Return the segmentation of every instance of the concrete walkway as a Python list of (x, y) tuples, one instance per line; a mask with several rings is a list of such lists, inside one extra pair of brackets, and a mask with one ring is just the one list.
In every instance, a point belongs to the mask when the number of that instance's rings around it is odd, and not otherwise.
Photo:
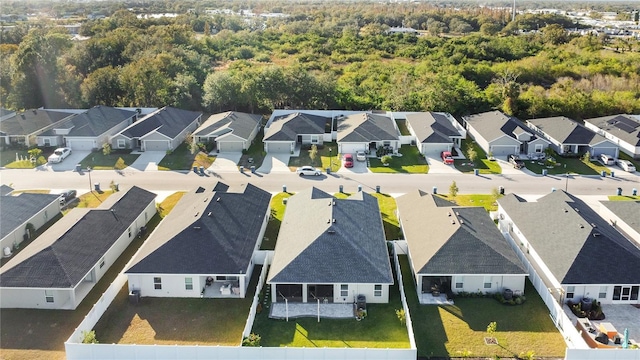
[(166, 155), (166, 151), (145, 151), (143, 152), (132, 152), (132, 154), (141, 154), (130, 166), (125, 169), (125, 171), (129, 170), (146, 171), (158, 171), (158, 164)]
[(286, 173), (290, 173), (291, 171), (288, 166), (289, 160), (291, 155), (282, 153), (275, 153), (271, 154), (267, 154), (264, 159), (261, 167), (257, 169), (258, 172), (263, 173), (272, 173), (277, 172)]
[(242, 157), (242, 153), (213, 153), (212, 155), (216, 156), (216, 159), (208, 169), (210, 171), (215, 173), (224, 172), (238, 172), (238, 163)]
[[(291, 303), (287, 304), (283, 302), (271, 303), (269, 318), (286, 319), (288, 309), (288, 318), (311, 317), (318, 317), (318, 302), (306, 303)], [(346, 304), (340, 303), (341, 304), (332, 303), (326, 304), (321, 302), (319, 306), (320, 314), (320, 318), (355, 318), (354, 313), (354, 306), (351, 302)]]

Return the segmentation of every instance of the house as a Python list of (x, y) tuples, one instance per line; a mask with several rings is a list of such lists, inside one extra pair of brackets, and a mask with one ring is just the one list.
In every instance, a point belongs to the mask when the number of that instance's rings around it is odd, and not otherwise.
[(549, 290), (560, 304), (570, 300), (575, 302), (584, 297), (592, 298), (604, 304), (640, 304), (639, 292), (640, 288), (640, 249), (619, 233), (616, 229), (581, 200), (563, 191), (555, 191), (535, 201), (529, 202), (511, 193), (498, 200), (499, 226), (504, 235), (521, 255), (529, 261)]
[(1, 308), (61, 309), (72, 310), (76, 308), (148, 222), (156, 213), (155, 194), (135, 186), (130, 189), (112, 195), (96, 209), (78, 208), (74, 209), (48, 229), (27, 247), (17, 254), (0, 269), (0, 290), (2, 297)]
[(459, 206), (440, 197), (418, 190), (414, 190), (397, 198), (399, 219), (408, 247), (408, 254), (419, 298), (422, 303), (428, 303), (432, 295), (466, 292), (496, 293), (509, 289), (514, 293), (524, 293), (527, 272), (518, 258), (489, 215), (483, 207), (469, 207)]
[(319, 145), (332, 140), (332, 136), (333, 118), (329, 116), (317, 115), (301, 112), (294, 112), (288, 114), (272, 117), (265, 127), (265, 132), (263, 140), (265, 151), (275, 153), (291, 153), (297, 146), (304, 145)]
[(599, 214), (621, 233), (627, 236), (627, 238), (636, 242), (640, 247), (640, 201), (600, 201)]
[[(1, 145), (15, 145), (29, 147), (37, 144), (36, 137), (46, 131), (52, 128), (62, 121), (73, 115), (72, 113), (43, 110), (41, 109), (33, 109), (25, 111), (5, 113), (0, 123), (0, 135), (4, 140)], [(45, 143), (40, 143), (39, 146), (53, 146), (53, 145)]]
[(454, 147), (461, 148), (461, 141), (466, 138), (466, 132), (452, 115), (447, 113), (427, 112), (422, 112), (418, 113), (407, 113), (406, 120), (408, 130), (415, 139), (416, 146), (422, 155), (432, 157), (439, 157), (442, 151), (451, 151)]
[(617, 115), (588, 119), (583, 120), (585, 127), (599, 134), (615, 144), (617, 144), (621, 150), (636, 159), (640, 159), (640, 116), (636, 115), (619, 114)]
[(259, 131), (262, 118), (260, 115), (229, 111), (222, 113), (211, 115), (193, 134), (194, 141), (201, 143), (214, 143), (214, 148), (219, 152), (240, 152), (249, 148)]
[(38, 146), (69, 147), (73, 150), (91, 150), (102, 147), (103, 144), (108, 142), (110, 137), (116, 134), (135, 121), (138, 112), (119, 109), (106, 106), (95, 106), (87, 111), (77, 114), (57, 123), (54, 127), (37, 136), (37, 140)]
[(319, 298), (328, 303), (354, 303), (358, 295), (365, 295), (367, 303), (387, 303), (389, 299), (389, 285), (394, 284), (387, 246), (377, 198), (360, 191), (345, 199), (338, 199), (314, 187), (298, 193), (288, 198), (267, 281), (273, 294), (272, 301), (278, 302), (285, 298), (290, 302), (312, 302)]
[(465, 126), (471, 136), (476, 142), (489, 156), (502, 157), (512, 154), (526, 154), (543, 153), (546, 148), (550, 145), (550, 142), (540, 137), (536, 136), (534, 131), (530, 129), (523, 123), (515, 117), (508, 116), (499, 111), (492, 111), (463, 117)]
[(352, 114), (338, 120), (337, 125), (337, 140), (339, 153), (354, 153), (358, 151), (372, 152), (375, 153), (377, 149), (383, 147), (395, 153), (400, 146), (399, 130), (395, 121), (391, 118), (384, 115), (368, 113), (359, 113), (357, 114)]
[(419, 34), (417, 30), (410, 27), (390, 27), (390, 28), (386, 30), (386, 34), (390, 34), (392, 35), (399, 34), (403, 34), (418, 35)]
[(137, 290), (142, 297), (227, 297), (244, 298), (254, 268), (253, 253), (259, 249), (269, 218), (270, 193), (250, 184), (235, 190), (220, 182), (198, 188), (184, 195), (172, 211), (159, 225), (136, 255), (126, 271), (130, 291)]
[(32, 238), (37, 230), (57, 217), (61, 212), (59, 195), (48, 194), (22, 193), (15, 196), (9, 195), (13, 189), (5, 185), (2, 185), (2, 194), (0, 197), (2, 211), (0, 211), (0, 249), (3, 250), (8, 247), (12, 250), (18, 248), (21, 243)]
[(164, 107), (147, 115), (141, 119), (130, 125), (111, 137), (110, 142), (113, 149), (139, 149), (142, 151), (162, 151), (173, 150), (179, 146), (185, 139), (188, 133), (196, 129), (202, 117), (202, 113), (170, 107)]
[(617, 159), (619, 150), (617, 145), (604, 137), (588, 129), (577, 122), (566, 117), (552, 117), (548, 118), (533, 119), (527, 120), (527, 124), (542, 137), (545, 138), (551, 142), (551, 146), (559, 155), (568, 156), (580, 156), (586, 152), (590, 152), (590, 157), (595, 157), (601, 154), (605, 154)]

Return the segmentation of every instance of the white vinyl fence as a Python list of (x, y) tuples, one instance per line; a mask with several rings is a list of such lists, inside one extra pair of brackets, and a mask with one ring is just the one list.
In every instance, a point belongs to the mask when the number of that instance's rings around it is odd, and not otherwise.
[(253, 299), (252, 303), (245, 327), (243, 333), (243, 337), (241, 340), (250, 335), (255, 318), (258, 305), (260, 301), (259, 296), (265, 283), (269, 265), (272, 257), (268, 255), (264, 257), (262, 268)]
[(406, 296), (403, 285), (403, 279), (395, 244), (393, 250), (394, 263), (396, 272), (396, 280), (398, 281), (399, 289), (401, 297), (402, 306), (405, 312), (406, 320), (406, 326), (409, 338), (410, 343), (410, 347), (414, 352), (414, 359), (417, 354), (417, 349), (415, 341), (415, 336), (413, 330), (412, 322), (409, 309), (406, 300)]

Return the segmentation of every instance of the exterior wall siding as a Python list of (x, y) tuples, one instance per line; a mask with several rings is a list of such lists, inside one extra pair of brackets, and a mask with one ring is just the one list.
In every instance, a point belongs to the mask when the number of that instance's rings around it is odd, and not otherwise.
[(45, 288), (2, 288), (2, 308), (21, 308), (44, 309), (60, 309), (71, 300), (72, 289), (47, 290), (53, 297), (53, 302), (46, 302)]
[(6, 247), (13, 249), (16, 244), (18, 245), (24, 241), (24, 234), (26, 234), (26, 225), (29, 223), (33, 224), (35, 229), (37, 230), (60, 213), (60, 203), (56, 200), (50, 204), (41, 211), (26, 221), (12, 232), (0, 240), (0, 249), (4, 249)]

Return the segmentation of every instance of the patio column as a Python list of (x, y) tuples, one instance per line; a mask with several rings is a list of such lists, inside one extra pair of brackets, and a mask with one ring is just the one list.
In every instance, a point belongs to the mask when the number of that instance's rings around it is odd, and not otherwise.
[(302, 285), (302, 302), (304, 303), (308, 302), (307, 301), (308, 287), (307, 289), (308, 284), (304, 283)]

